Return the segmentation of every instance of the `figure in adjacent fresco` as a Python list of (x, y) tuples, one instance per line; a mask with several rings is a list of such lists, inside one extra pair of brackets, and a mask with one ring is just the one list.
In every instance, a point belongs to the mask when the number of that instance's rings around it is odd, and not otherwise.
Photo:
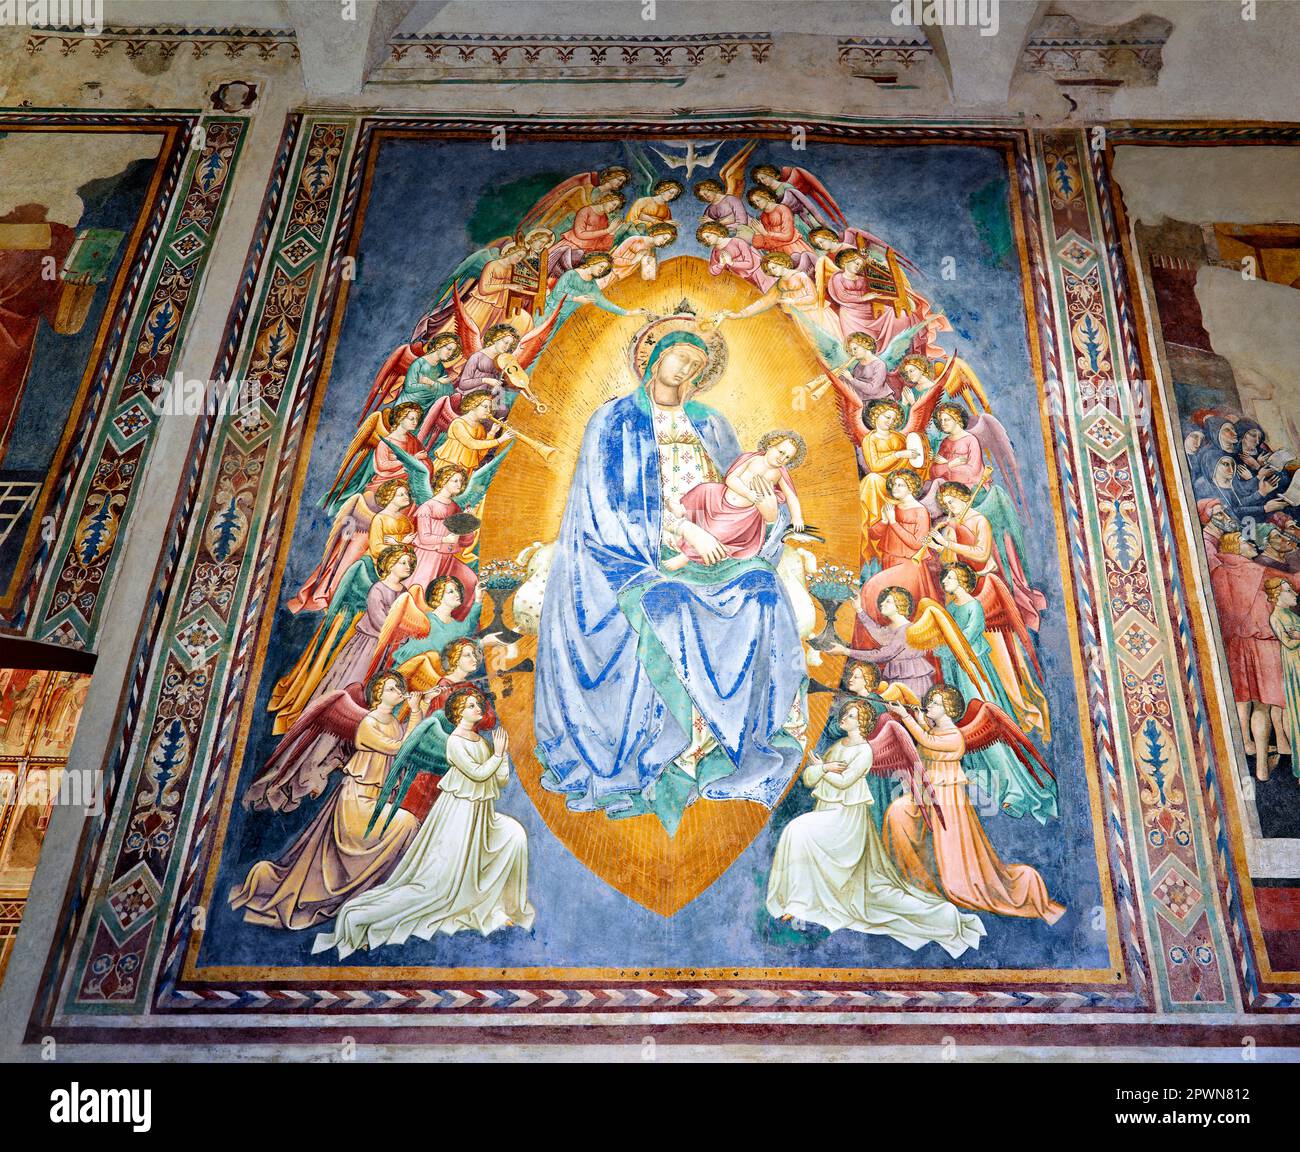
[(494, 728), (490, 741), (475, 730), (487, 707), (486, 697), (472, 686), (453, 690), (443, 710), (455, 726), (446, 743), (447, 769), (441, 779), (438, 799), (389, 880), (349, 899), (339, 910), (333, 931), (319, 935), (312, 945), (314, 954), (336, 948), (341, 959), (358, 950), (401, 944), (413, 937), (427, 941), (437, 934), (476, 931), (485, 936), (504, 927), (531, 928), (536, 914), (527, 897), (528, 847), (524, 829), (516, 820), (495, 811), (495, 803), (509, 778), (508, 737), (504, 727)]
[(1295, 754), (1296, 747), (1300, 747), (1300, 615), (1297, 611), (1298, 598), (1296, 587), (1279, 577), (1274, 577), (1265, 581), (1265, 595), (1272, 607), (1270, 614), (1270, 626), (1281, 647), (1285, 708), (1282, 721), (1279, 725), (1279, 735), (1288, 739), (1292, 755), (1292, 773), (1300, 782), (1300, 757)]
[[(423, 695), (409, 693), (401, 675), (384, 671), (365, 685), (365, 710), (357, 717), (355, 699), (342, 692), (334, 705), (344, 716), (333, 724), (342, 728), (355, 721), (354, 752), (341, 769), (342, 780), (302, 834), (276, 859), (254, 863), (242, 885), (230, 893), (229, 903), (251, 923), (300, 930), (330, 919), (349, 898), (386, 878), (417, 834), (417, 818), (403, 811), (381, 833), (367, 834), (376, 799), (391, 758), (400, 750), (406, 733), (420, 723), (426, 705)], [(299, 792), (289, 781), (302, 766), (284, 757), (266, 766), (273, 785), (262, 779), (253, 784), (253, 796), (262, 796), (273, 790)], [(405, 728), (395, 713), (405, 704), (411, 711)], [(307, 765), (315, 773), (319, 766)]]
[(959, 910), (945, 898), (906, 882), (886, 853), (870, 811), (875, 802), (867, 781), (869, 774), (896, 771), (895, 760), (919, 772), (915, 747), (895, 723), (877, 726), (875, 712), (863, 701), (844, 704), (836, 717), (844, 734), (822, 757), (811, 756), (802, 778), (817, 802), (814, 811), (797, 817), (782, 830), (768, 882), (767, 910), (773, 916), (823, 925), (829, 929), (888, 935), (914, 951), (933, 941), (954, 958), (977, 946), (985, 930), (977, 916)]

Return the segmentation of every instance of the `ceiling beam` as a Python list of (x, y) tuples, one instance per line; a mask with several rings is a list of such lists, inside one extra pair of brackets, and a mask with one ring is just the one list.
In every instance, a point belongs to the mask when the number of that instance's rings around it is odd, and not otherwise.
[[(389, 39), (416, 5), (413, 0), (285, 0), (285, 5), (295, 30), (305, 87), (311, 96), (332, 97), (358, 95), (375, 70), (387, 60)], [(424, 3), (422, 8), (436, 11), (444, 5)]]

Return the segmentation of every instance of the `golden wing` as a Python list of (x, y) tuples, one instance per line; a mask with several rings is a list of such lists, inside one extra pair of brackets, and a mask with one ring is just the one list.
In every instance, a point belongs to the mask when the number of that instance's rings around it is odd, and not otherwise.
[(371, 663), (366, 674), (367, 680), (381, 670), (387, 667), (393, 652), (408, 639), (426, 637), (430, 632), (430, 623), (427, 613), (429, 609), (421, 590), (418, 586), (404, 592), (397, 597), (387, 614), (377, 640)]
[(343, 490), (361, 467), (367, 455), (377, 447), (382, 437), (387, 436), (391, 431), (387, 418), (387, 410), (382, 409), (375, 412), (363, 422), (346, 451), (332, 487), (328, 495), (328, 499), (333, 499), (337, 493)]
[(756, 148), (756, 142), (750, 141), (737, 151), (735, 155), (722, 166), (719, 173), (719, 179), (728, 195), (739, 196), (744, 194), (745, 178), (745, 163)]
[(409, 688), (414, 691), (423, 692), (435, 686), (444, 677), (439, 654), (432, 652), (417, 655), (404, 662), (397, 670), (405, 679)]
[(961, 668), (986, 700), (993, 698), (992, 688), (967, 639), (946, 609), (932, 599), (922, 598), (919, 604), (917, 618), (906, 630), (906, 639), (913, 647), (928, 651), (946, 645)]

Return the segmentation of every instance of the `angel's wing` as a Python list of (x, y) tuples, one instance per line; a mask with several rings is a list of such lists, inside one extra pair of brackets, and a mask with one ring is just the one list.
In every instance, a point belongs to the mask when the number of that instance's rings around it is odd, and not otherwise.
[(409, 342), (395, 349), (386, 359), (377, 374), (361, 414), (363, 418), (367, 417), (376, 409), (391, 401), (400, 391), (407, 373), (411, 366), (419, 357)]
[(403, 466), (407, 474), (409, 492), (414, 505), (420, 506), (434, 496), (429, 470), (425, 463), (407, 452), (392, 440), (385, 438), (384, 442)]
[(477, 326), (473, 320), (464, 309), (462, 298), (458, 292), (453, 294), (452, 300), (453, 312), (457, 334), (462, 350), (463, 356), (467, 359), (482, 348), (481, 335)]
[(728, 195), (742, 196), (745, 186), (745, 164), (756, 147), (756, 141), (749, 141), (740, 148), (722, 167), (719, 172), (719, 179)]
[(977, 411), (967, 425), (967, 431), (975, 437), (994, 462), (1003, 478), (1018, 508), (1027, 516), (1029, 511), (1015, 453), (1008, 434), (1001, 422), (990, 413)]
[(890, 373), (895, 372), (911, 348), (916, 334), (926, 326), (923, 322), (912, 326), (901, 332), (888, 343), (881, 355)]
[(417, 586), (408, 589), (398, 596), (389, 610), (376, 642), (375, 650), (366, 674), (367, 679), (388, 666), (393, 652), (408, 639), (425, 637), (429, 634), (430, 626), (428, 615), (429, 607), (425, 601), (423, 591)]
[(457, 503), (466, 511), (476, 508), (486, 496), (490, 483), (516, 441), (510, 440), (498, 449), (492, 459), (474, 471), (464, 491), (457, 499)]
[(523, 233), (542, 226), (554, 231), (559, 223), (575, 215), (580, 208), (586, 205), (590, 191), (596, 185), (597, 174), (593, 172), (584, 172), (571, 177), (559, 184), (535, 203), (533, 207), (523, 216), (518, 232)]
[(368, 533), (370, 525), (375, 513), (367, 502), (363, 493), (357, 493), (346, 501), (332, 521), (330, 532), (323, 550), (323, 555), (328, 556), (341, 537)]
[(1041, 678), (1042, 674), (1027, 627), (1010, 591), (1003, 580), (996, 573), (990, 572), (981, 578), (974, 594), (984, 608), (986, 631), (1012, 632), (1027, 654), (1037, 675)]
[(824, 211), (837, 227), (842, 228), (847, 225), (847, 220), (834, 198), (829, 191), (815, 175), (802, 167), (792, 166), (784, 169), (781, 173), (781, 179), (812, 200)]
[(649, 159), (643, 146), (636, 142), (625, 142), (624, 147), (635, 181), (641, 190), (642, 197), (651, 195), (658, 180), (657, 170)]
[(328, 508), (353, 491), (365, 487), (363, 482), (359, 487), (353, 482), (370, 459), (381, 438), (389, 434), (386, 410), (381, 409), (370, 416), (362, 423), (346, 451), (332, 486), (321, 502), (321, 506)]
[(943, 394), (943, 386), (941, 382), (936, 381), (918, 398), (909, 411), (907, 420), (902, 430), (903, 434), (919, 433), (924, 439), (927, 426)]
[(324, 790), (330, 772), (338, 763), (337, 759), (316, 749), (310, 757), (306, 755), (322, 736), (332, 737), (335, 741), (354, 745), (358, 728), (368, 711), (364, 696), (364, 686), (355, 682), (343, 689), (328, 693), (308, 705), (286, 733), (267, 761), (262, 772), (247, 789), (243, 798), (244, 808), (257, 811), (290, 812), (297, 808), (303, 799), (316, 797)]
[(868, 741), (872, 751), (872, 765), (870, 771), (874, 776), (891, 777), (898, 773), (905, 773), (910, 776), (920, 772), (922, 764), (914, 742), (901, 721), (891, 713), (883, 712), (877, 720), (874, 731)]
[(563, 304), (567, 296), (562, 296), (548, 318), (523, 336), (513, 354), (521, 367), (526, 368), (533, 362), (543, 349), (552, 334), (559, 319)]
[(1004, 743), (1023, 765), (1040, 787), (1046, 787), (1046, 780), (1055, 780), (1054, 775), (1038, 751), (1010, 717), (1002, 709), (985, 701), (971, 701), (958, 723), (968, 752), (982, 751), (997, 743)]
[(896, 778), (906, 775), (909, 783), (908, 791), (916, 798), (923, 801), (920, 805), (923, 817), (930, 824), (931, 812), (941, 827), (947, 827), (944, 814), (914, 742), (903, 723), (890, 713), (885, 713), (880, 716), (869, 742), (873, 755), (871, 772), (876, 775)]
[(860, 447), (868, 432), (863, 416), (864, 403), (854, 389), (844, 382), (839, 373), (829, 371), (825, 373), (834, 385), (840, 422), (845, 431), (854, 441)]
[(967, 639), (946, 609), (932, 599), (922, 598), (918, 604), (916, 618), (906, 631), (906, 639), (911, 646), (919, 650), (931, 651), (945, 644), (961, 668), (985, 698), (992, 696), (992, 688)]

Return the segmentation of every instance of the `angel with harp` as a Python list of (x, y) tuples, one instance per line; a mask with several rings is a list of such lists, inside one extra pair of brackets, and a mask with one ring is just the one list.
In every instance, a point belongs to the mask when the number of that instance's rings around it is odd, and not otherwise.
[(943, 896), (961, 908), (1023, 918), (1040, 918), (1053, 925), (1065, 914), (1065, 907), (1050, 898), (1043, 877), (1028, 864), (1004, 864), (993, 848), (968, 793), (963, 758), (1001, 742), (1036, 776), (1049, 771), (1034, 747), (1004, 713), (983, 701), (966, 702), (961, 692), (950, 685), (937, 685), (924, 696), (921, 714), (915, 715), (901, 703), (888, 705), (913, 741), (926, 771), (927, 791), (900, 797), (891, 804), (885, 819), (884, 843), (900, 872), (912, 885)]
[(771, 916), (820, 924), (834, 931), (842, 929), (889, 936), (913, 951), (935, 942), (954, 958), (977, 945), (986, 931), (977, 916), (958, 910), (948, 899), (907, 882), (887, 855), (871, 813), (874, 802), (867, 778), (900, 774), (915, 781), (911, 788), (924, 793), (923, 764), (903, 725), (887, 714), (880, 717), (865, 701), (851, 700), (840, 707), (835, 718), (844, 735), (821, 756), (811, 755), (802, 777), (816, 801), (814, 810), (792, 820), (782, 832), (773, 861), (766, 903)]

